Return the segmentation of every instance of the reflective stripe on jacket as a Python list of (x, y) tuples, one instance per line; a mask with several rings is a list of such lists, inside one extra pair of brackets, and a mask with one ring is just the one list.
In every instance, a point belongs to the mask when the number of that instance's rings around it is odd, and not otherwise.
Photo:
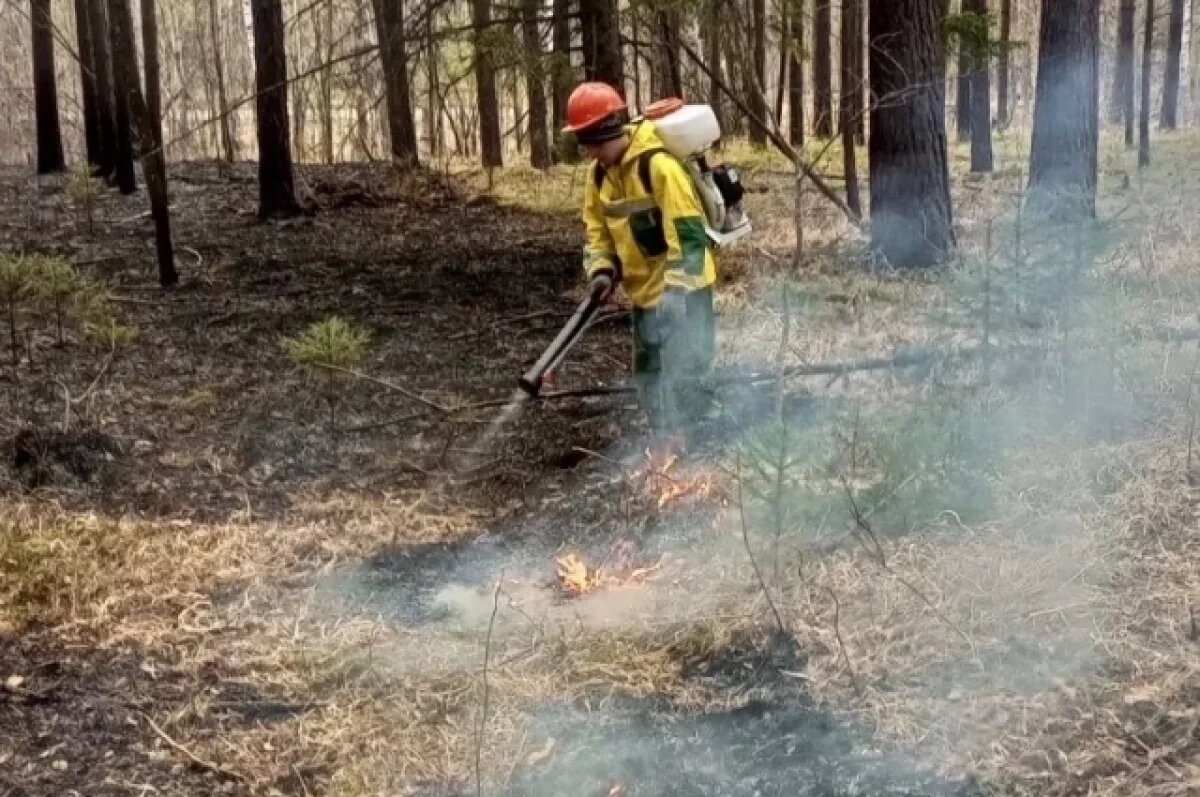
[(583, 213), (587, 234), (583, 266), (589, 278), (601, 269), (612, 269), (620, 274), (623, 286), (635, 306), (645, 308), (656, 306), (666, 285), (693, 290), (707, 287), (716, 281), (715, 257), (705, 232), (705, 210), (684, 165), (669, 153), (663, 151), (651, 157), (649, 173), (653, 194), (647, 193), (638, 175), (638, 159), (645, 152), (664, 147), (652, 122), (642, 121), (627, 127), (632, 143), (619, 165), (606, 169), (599, 188), (590, 172), (585, 189)]

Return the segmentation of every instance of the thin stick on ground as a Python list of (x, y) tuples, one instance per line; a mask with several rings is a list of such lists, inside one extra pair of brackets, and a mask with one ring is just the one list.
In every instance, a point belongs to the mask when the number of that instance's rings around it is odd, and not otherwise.
[(780, 633), (785, 634), (787, 630), (781, 614), (774, 601), (753, 552), (749, 537), (749, 528), (745, 514), (745, 504), (743, 494), (741, 460), (741, 454), (739, 450), (736, 459), (738, 494), (738, 507), (741, 525), (743, 543), (761, 590), (773, 615)]
[(862, 697), (864, 693), (848, 653), (848, 649), (843, 638), (840, 627), (840, 602), (835, 591), (827, 585), (823, 585), (823, 589), (828, 593), (834, 604), (833, 628), (843, 660), (846, 666), (854, 690), (857, 696)]
[(145, 713), (139, 712), (152, 730), (166, 743), (172, 748), (186, 756), (192, 763), (205, 769), (244, 782), (249, 782), (248, 778), (238, 772), (205, 760), (199, 757), (189, 749), (172, 738), (164, 731)]
[(484, 659), (482, 673), (482, 684), (483, 688), (481, 714), (477, 729), (475, 760), (476, 792), (477, 797), (482, 797), (482, 756), (483, 738), (488, 716), (490, 692), (488, 674), (492, 640), (503, 580), (502, 571), (496, 583), (493, 599), (493, 605), (485, 640)]
[(368, 382), (398, 393), (412, 400), (445, 414), (449, 414), (452, 410), (445, 406), (424, 397), (414, 391), (392, 382), (368, 375), (356, 370), (342, 367), (327, 363), (318, 363), (319, 367), (335, 372), (342, 373)]

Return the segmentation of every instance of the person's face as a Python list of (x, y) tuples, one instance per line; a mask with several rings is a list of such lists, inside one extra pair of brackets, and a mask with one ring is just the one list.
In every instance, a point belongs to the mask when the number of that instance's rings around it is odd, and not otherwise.
[(618, 165), (629, 145), (628, 136), (623, 135), (615, 139), (601, 143), (585, 145), (584, 148), (589, 157), (594, 159), (606, 168)]

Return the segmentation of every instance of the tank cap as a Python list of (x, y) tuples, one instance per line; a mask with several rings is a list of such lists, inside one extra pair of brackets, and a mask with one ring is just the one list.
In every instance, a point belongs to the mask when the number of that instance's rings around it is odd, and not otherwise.
[(681, 98), (673, 97), (668, 97), (654, 102), (645, 108), (644, 113), (644, 117), (651, 120), (657, 120), (669, 115), (679, 110), (685, 105)]

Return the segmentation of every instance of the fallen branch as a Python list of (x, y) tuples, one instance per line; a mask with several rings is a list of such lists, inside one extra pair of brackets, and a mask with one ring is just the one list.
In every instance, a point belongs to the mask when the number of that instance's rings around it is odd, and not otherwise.
[(452, 409), (424, 397), (414, 391), (392, 382), (368, 375), (356, 370), (325, 363), (317, 363), (316, 365), (327, 370), (345, 374), (360, 379), (401, 394), (412, 400), (445, 414), (451, 413)]
[(166, 743), (172, 748), (181, 753), (196, 765), (202, 768), (240, 781), (248, 784), (250, 780), (240, 773), (217, 764), (212, 763), (199, 757), (189, 749), (173, 739), (164, 731), (145, 713), (139, 712), (154, 732)]

